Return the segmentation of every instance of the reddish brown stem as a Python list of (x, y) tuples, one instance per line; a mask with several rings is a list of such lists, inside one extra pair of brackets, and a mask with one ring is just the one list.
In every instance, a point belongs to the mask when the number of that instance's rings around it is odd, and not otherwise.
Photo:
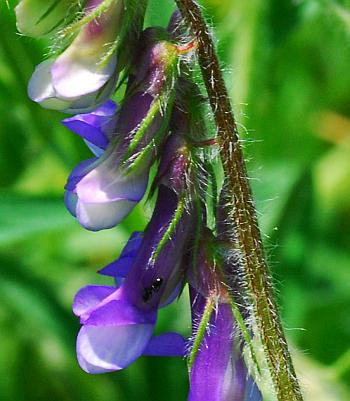
[(277, 396), (279, 401), (302, 401), (302, 395), (292, 362), (274, 298), (269, 272), (266, 262), (251, 189), (248, 181), (243, 153), (240, 145), (237, 127), (213, 42), (207, 25), (201, 13), (199, 6), (192, 0), (175, 0), (187, 24), (190, 28), (197, 42), (197, 54), (203, 78), (217, 126), (220, 149), (227, 181), (227, 185), (230, 201), (233, 207), (227, 218), (236, 229), (238, 246), (243, 256), (243, 266), (249, 291), (254, 307), (254, 313)]

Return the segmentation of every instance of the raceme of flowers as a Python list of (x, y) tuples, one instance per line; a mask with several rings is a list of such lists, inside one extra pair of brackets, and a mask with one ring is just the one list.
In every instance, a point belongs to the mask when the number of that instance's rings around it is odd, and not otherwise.
[[(167, 29), (153, 27), (143, 30), (143, 19), (147, 4), (146, 0), (89, 0), (85, 1), (61, 0), (21, 0), (16, 8), (18, 30), (25, 35), (36, 37), (50, 35), (55, 37), (52, 56), (37, 66), (30, 80), (28, 90), (30, 98), (45, 108), (73, 114), (63, 120), (63, 125), (82, 138), (92, 153), (91, 158), (83, 161), (72, 170), (65, 187), (65, 203), (68, 210), (84, 228), (95, 231), (112, 228), (121, 223), (146, 194), (156, 199), (152, 216), (144, 232), (133, 232), (118, 259), (98, 272), (114, 280), (111, 286), (89, 285), (79, 290), (74, 299), (73, 310), (82, 325), (77, 338), (77, 358), (82, 369), (92, 374), (116, 371), (125, 368), (142, 356), (152, 355), (188, 358), (190, 384), (189, 401), (260, 401), (262, 397), (254, 379), (256, 368), (248, 369), (245, 349), (249, 348), (251, 330), (245, 326), (246, 310), (239, 278), (240, 256), (227, 251), (227, 243), (235, 240), (234, 229), (226, 227), (222, 212), (225, 208), (225, 185), (215, 137), (206, 123), (206, 98), (202, 95), (193, 73), (195, 43), (188, 38), (178, 11), (174, 13)], [(187, 339), (174, 331), (154, 335), (158, 314), (189, 288), (192, 319), (192, 332)], [(123, 90), (123, 99), (118, 105), (112, 100), (116, 90)], [(150, 179), (150, 168), (156, 165), (156, 175)]]

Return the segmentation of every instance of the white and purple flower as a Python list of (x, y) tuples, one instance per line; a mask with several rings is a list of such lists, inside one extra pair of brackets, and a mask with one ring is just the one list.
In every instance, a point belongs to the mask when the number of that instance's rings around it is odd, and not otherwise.
[[(108, 102), (93, 112), (85, 115), (80, 115), (64, 120), (63, 123), (82, 137), (98, 157), (84, 161), (75, 168), (69, 177), (66, 185), (65, 202), (68, 209), (78, 220), (81, 225), (90, 230), (95, 231), (114, 227), (128, 215), (143, 197), (147, 187), (150, 164), (151, 160), (145, 161), (141, 167), (130, 172), (123, 164), (123, 157), (130, 140), (129, 133), (139, 126), (147, 112), (149, 105), (146, 96), (135, 94), (121, 109), (117, 125), (116, 108), (112, 102)], [(137, 112), (133, 114), (132, 118), (128, 118), (135, 106), (138, 106)]]
[(63, 124), (82, 137), (97, 157), (82, 162), (73, 170), (68, 179), (66, 186), (65, 201), (67, 208), (78, 220), (83, 226), (91, 230), (96, 230), (112, 227), (125, 217), (142, 197), (147, 186), (148, 174), (129, 176), (125, 179), (121, 172), (116, 171), (118, 164), (114, 167), (109, 165), (114, 162), (113, 155), (104, 162), (103, 155), (113, 135), (117, 117), (117, 108), (114, 102), (108, 101), (91, 113), (79, 115), (63, 120)]
[[(47, 60), (38, 65), (31, 78), (28, 88), (29, 97), (43, 107), (70, 113), (84, 113), (92, 110), (107, 100), (113, 93), (117, 79), (117, 58), (115, 52), (105, 59), (108, 50), (108, 46), (114, 43), (118, 35), (124, 10), (123, 1), (113, 1), (103, 13), (85, 24), (73, 41), (61, 55), (56, 59)], [(102, 0), (89, 0), (85, 8), (85, 16), (90, 13), (104, 1)]]
[(106, 158), (102, 161), (97, 158), (88, 160), (81, 163), (75, 168), (68, 179), (66, 186), (65, 201), (67, 208), (77, 219), (82, 226), (92, 231), (96, 231), (111, 228), (118, 224), (128, 215), (142, 198), (146, 190), (148, 181), (148, 169), (137, 171), (133, 174), (126, 174), (123, 170), (119, 169), (119, 165), (112, 157)]
[(80, 290), (75, 298), (73, 310), (80, 319), (83, 326), (79, 333), (77, 341), (77, 353), (80, 366), (89, 373), (100, 373), (123, 369), (142, 355), (185, 356), (185, 340), (177, 333), (167, 333), (154, 337), (153, 333), (159, 308), (175, 298), (179, 293), (184, 274), (182, 270), (181, 257), (191, 229), (190, 217), (187, 213), (178, 224), (173, 234), (172, 240), (167, 243), (155, 261), (152, 258), (152, 253), (162, 239), (172, 220), (177, 204), (177, 196), (169, 188), (161, 186), (154, 214), (142, 238), (139, 234), (134, 234), (124, 249), (119, 260), (101, 271), (102, 274), (113, 275), (121, 285), (117, 287), (99, 286), (88, 286)]

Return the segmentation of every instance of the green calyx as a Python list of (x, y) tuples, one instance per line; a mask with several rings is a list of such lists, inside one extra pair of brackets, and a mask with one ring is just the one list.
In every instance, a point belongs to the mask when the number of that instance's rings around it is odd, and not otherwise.
[(123, 1), (121, 0), (105, 0), (102, 2), (92, 10), (88, 13), (86, 13), (83, 17), (79, 18), (74, 22), (64, 28), (61, 32), (61, 37), (66, 38), (76, 34), (86, 25), (102, 15), (117, 1)]
[(208, 297), (202, 316), (195, 334), (191, 351), (188, 357), (188, 368), (190, 372), (192, 368), (197, 354), (200, 349), (201, 344), (203, 340), (212, 314), (214, 310), (215, 304), (214, 300)]
[(165, 246), (171, 238), (183, 215), (185, 211), (186, 204), (186, 200), (184, 196), (180, 198), (172, 219), (167, 229), (163, 235), (156, 248), (152, 253), (151, 260), (153, 264), (154, 264), (156, 260), (159, 256)]

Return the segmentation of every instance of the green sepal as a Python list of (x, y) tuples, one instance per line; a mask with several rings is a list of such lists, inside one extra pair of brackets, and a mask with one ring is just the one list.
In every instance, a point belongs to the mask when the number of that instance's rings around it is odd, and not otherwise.
[(171, 220), (167, 229), (160, 240), (156, 248), (152, 253), (151, 260), (153, 264), (154, 264), (157, 259), (174, 232), (180, 221), (185, 211), (186, 205), (186, 199), (184, 195), (183, 197), (179, 199), (177, 207)]
[(196, 331), (190, 353), (188, 357), (187, 364), (190, 372), (192, 368), (197, 354), (200, 349), (201, 344), (204, 337), (210, 321), (211, 316), (214, 310), (215, 304), (214, 299), (208, 298), (202, 315), (201, 320)]

